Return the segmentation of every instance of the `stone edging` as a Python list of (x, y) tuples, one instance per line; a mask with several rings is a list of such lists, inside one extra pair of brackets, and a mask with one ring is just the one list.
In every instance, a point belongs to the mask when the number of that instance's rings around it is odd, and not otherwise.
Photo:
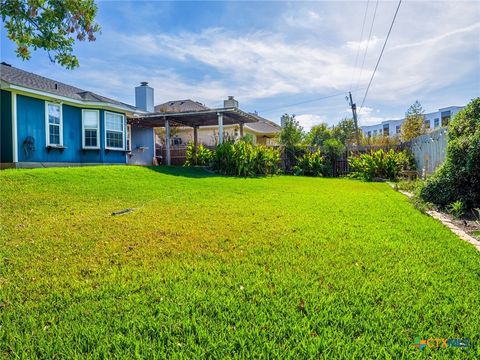
[[(426, 211), (427, 214), (443, 223), (446, 226), (455, 234), (463, 240), (468, 242), (474, 246), (480, 252), (480, 241), (476, 239), (458, 227), (447, 217), (443, 214), (436, 211), (432, 210), (430, 211)], [(400, 190), (396, 190), (409, 198), (413, 198), (413, 194)], [(389, 183), (392, 188), (394, 188), (393, 184)]]

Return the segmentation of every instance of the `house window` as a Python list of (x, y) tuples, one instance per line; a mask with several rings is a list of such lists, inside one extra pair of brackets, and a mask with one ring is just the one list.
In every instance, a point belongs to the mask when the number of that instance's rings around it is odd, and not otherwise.
[(450, 120), (451, 116), (451, 112), (449, 111), (443, 111), (445, 112), (441, 112), (441, 122), (442, 126), (447, 126)]
[(62, 112), (62, 108), (61, 104), (46, 103), (46, 128), (47, 146), (63, 146), (63, 127)]
[(83, 142), (83, 148), (90, 148), (99, 149), (99, 110), (87, 110), (83, 109), (82, 112), (82, 122), (83, 132), (82, 136)]
[(426, 129), (430, 129), (430, 120), (425, 120), (425, 127)]
[(383, 126), (383, 132), (384, 136), (389, 136), (389, 125), (387, 124)]
[(370, 138), (372, 134), (371, 131), (367, 131), (369, 132), (367, 134), (368, 138)]
[(435, 118), (434, 121), (434, 128), (440, 127), (439, 126), (439, 118)]
[(124, 150), (124, 115), (110, 112), (105, 112), (105, 132), (106, 144), (105, 148), (115, 150)]
[(399, 134), (401, 131), (401, 127), (402, 126), (398, 125), (396, 127), (396, 134)]

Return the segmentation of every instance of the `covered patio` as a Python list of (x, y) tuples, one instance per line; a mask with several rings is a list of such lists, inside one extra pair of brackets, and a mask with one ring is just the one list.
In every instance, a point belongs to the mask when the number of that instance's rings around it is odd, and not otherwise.
[(258, 122), (258, 119), (253, 115), (245, 112), (237, 108), (222, 108), (216, 109), (187, 112), (164, 112), (152, 113), (145, 115), (134, 115), (128, 118), (128, 124), (140, 128), (165, 128), (166, 149), (165, 164), (171, 166), (171, 148), (170, 150), (171, 128), (174, 125), (193, 128), (194, 136), (194, 145), (196, 149), (198, 145), (198, 129), (202, 126), (218, 126), (218, 141), (220, 145), (224, 140), (224, 135), (223, 126), (226, 125), (238, 124), (240, 128), (240, 137), (243, 137), (244, 124)]

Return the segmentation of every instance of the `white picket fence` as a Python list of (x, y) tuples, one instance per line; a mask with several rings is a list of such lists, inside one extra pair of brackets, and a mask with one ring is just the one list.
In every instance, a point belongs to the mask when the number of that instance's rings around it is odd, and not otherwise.
[(419, 136), (411, 141), (411, 149), (416, 161), (419, 176), (423, 178), (434, 173), (437, 168), (445, 161), (446, 150), (448, 139), (447, 132), (447, 128), (439, 128), (427, 134)]

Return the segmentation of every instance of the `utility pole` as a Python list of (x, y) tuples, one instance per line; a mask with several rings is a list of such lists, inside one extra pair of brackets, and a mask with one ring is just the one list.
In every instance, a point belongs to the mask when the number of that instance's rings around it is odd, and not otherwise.
[(349, 92), (349, 99), (347, 96), (347, 101), (348, 101), (350, 106), (352, 110), (353, 118), (355, 127), (356, 137), (356, 145), (357, 151), (359, 150), (360, 142), (360, 138), (358, 126), (357, 114), (356, 109), (356, 105), (353, 101), (351, 92)]

